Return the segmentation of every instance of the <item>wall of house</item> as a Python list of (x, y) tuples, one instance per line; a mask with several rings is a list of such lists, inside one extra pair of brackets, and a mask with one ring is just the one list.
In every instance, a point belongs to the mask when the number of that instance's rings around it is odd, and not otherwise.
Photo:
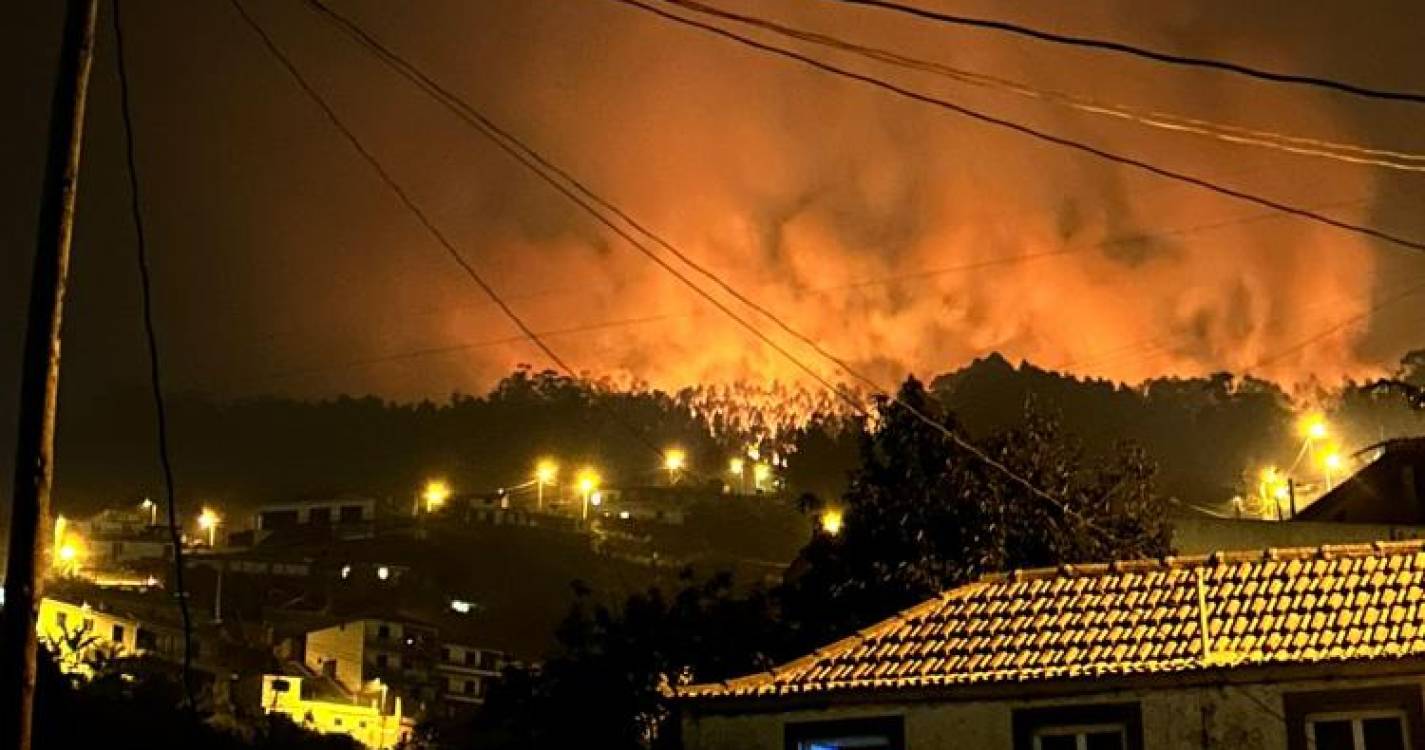
[[(262, 689), (262, 704), (267, 712), (285, 714), (295, 722), (311, 730), (326, 734), (346, 734), (367, 748), (374, 750), (386, 750), (396, 747), (411, 737), (414, 727), (410, 717), (403, 716), (398, 699), (391, 713), (384, 713), (374, 704), (362, 704), (325, 701), (302, 695), (302, 678), (271, 675), (265, 675)], [(274, 687), (285, 683), (286, 690), (279, 690)]]
[(785, 750), (784, 730), (787, 724), (903, 715), (907, 750), (930, 750), (938, 748), (975, 748), (979, 750), (1013, 750), (1013, 712), (1018, 709), (1054, 706), (1136, 702), (1140, 704), (1145, 748), (1156, 750), (1281, 750), (1288, 746), (1283, 693), (1411, 684), (1425, 689), (1425, 677), (1394, 676), (1370, 679), (1283, 682), (1274, 684), (1228, 685), (1111, 692), (1086, 696), (1026, 701), (1014, 700), (866, 705), (821, 710), (703, 715), (684, 710), (682, 726), (684, 750)]
[(324, 663), (335, 662), (335, 678), (347, 690), (359, 692), (366, 678), (364, 667), (366, 626), (364, 622), (358, 621), (309, 632), (306, 637), (304, 664), (314, 672), (322, 673)]
[(111, 650), (117, 655), (133, 655), (139, 651), (135, 642), (139, 626), (136, 621), (97, 611), (93, 608), (45, 597), (41, 602), (37, 624), (37, 637), (56, 651), (61, 667), (64, 671), (87, 673), (86, 657), (96, 648)]
[(1425, 526), (1307, 521), (1274, 521), (1247, 519), (1183, 518), (1171, 520), (1171, 545), (1180, 554), (1199, 554), (1219, 551), (1292, 547), (1312, 547), (1327, 544), (1358, 543), (1425, 538)]

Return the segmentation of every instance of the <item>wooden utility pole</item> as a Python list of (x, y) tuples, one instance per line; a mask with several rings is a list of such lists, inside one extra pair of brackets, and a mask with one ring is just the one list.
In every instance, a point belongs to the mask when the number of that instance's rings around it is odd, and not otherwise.
[(51, 106), (49, 142), (40, 211), (20, 384), (19, 424), (5, 586), (5, 613), (0, 631), (0, 750), (31, 750), (36, 671), (37, 624), (46, 533), (39, 527), (49, 515), (63, 305), (75, 211), (87, 86), (92, 63), (98, 0), (68, 0), (57, 76)]

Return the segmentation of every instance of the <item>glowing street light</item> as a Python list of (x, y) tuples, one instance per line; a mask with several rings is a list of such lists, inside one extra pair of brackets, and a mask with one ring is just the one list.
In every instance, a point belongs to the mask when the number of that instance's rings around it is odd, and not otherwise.
[(1328, 426), (1323, 415), (1318, 413), (1314, 413), (1306, 416), (1302, 419), (1299, 426), (1303, 437), (1309, 440), (1321, 440), (1327, 437), (1329, 433)]
[(442, 508), (452, 494), (449, 484), (443, 480), (435, 479), (427, 482), (421, 495), (425, 502), (427, 513), (432, 513)]
[(760, 490), (771, 477), (771, 466), (765, 463), (759, 462), (753, 466), (753, 475), (754, 487)]
[(579, 472), (576, 478), (576, 485), (582, 497), (582, 507), (581, 516), (582, 520), (587, 520), (591, 496), (600, 485), (602, 479), (596, 470), (586, 467)]
[(535, 481), (537, 488), (537, 508), (542, 510), (543, 502), (544, 487), (556, 483), (558, 474), (558, 466), (553, 460), (543, 459), (536, 464), (535, 473)]
[(1268, 467), (1261, 472), (1259, 487), (1259, 495), (1264, 505), (1269, 504), (1275, 506), (1279, 519), (1281, 515), (1281, 503), (1290, 499), (1291, 494), (1290, 479), (1276, 467)]
[(150, 517), (149, 526), (156, 526), (156, 516), (157, 504), (149, 498), (145, 498), (140, 504), (140, 508), (148, 511)]
[(207, 532), (209, 547), (214, 549), (216, 531), (221, 522), (221, 518), (216, 512), (209, 508), (203, 508), (197, 520), (199, 528)]
[(822, 511), (819, 518), (819, 524), (822, 531), (830, 536), (837, 536), (841, 532), (843, 524), (843, 511), (833, 508), (829, 508)]
[(1328, 491), (1334, 489), (1334, 477), (1342, 468), (1344, 461), (1339, 451), (1332, 449), (1322, 459), (1322, 463), (1324, 470)]
[(669, 475), (669, 484), (671, 485), (676, 483), (679, 473), (685, 468), (687, 459), (685, 451), (679, 448), (671, 448), (665, 451), (663, 464)]

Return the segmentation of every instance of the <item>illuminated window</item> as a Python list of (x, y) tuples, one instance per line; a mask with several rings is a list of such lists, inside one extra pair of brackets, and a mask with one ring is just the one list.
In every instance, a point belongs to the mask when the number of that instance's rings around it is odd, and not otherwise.
[(1415, 685), (1391, 685), (1361, 689), (1284, 694), (1282, 698), (1288, 727), (1288, 750), (1402, 750), (1416, 746), (1425, 735), (1425, 713), (1419, 688)]
[(792, 723), (785, 726), (785, 745), (788, 750), (905, 750), (903, 718), (899, 717), (882, 717), (876, 718), (841, 720), (821, 722)]
[(1015, 710), (1013, 716), (1014, 750), (1143, 750), (1141, 714), (1138, 704), (1085, 704)]

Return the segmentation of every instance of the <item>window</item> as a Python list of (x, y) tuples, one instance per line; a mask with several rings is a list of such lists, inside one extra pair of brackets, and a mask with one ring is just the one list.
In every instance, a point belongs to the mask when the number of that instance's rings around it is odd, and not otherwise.
[(1111, 724), (1109, 725), (1054, 727), (1048, 727), (1035, 730), (1033, 738), (1033, 750), (1124, 750), (1126, 730), (1123, 725)]
[(357, 523), (362, 521), (364, 516), (362, 506), (356, 505), (347, 505), (341, 507), (339, 513), (339, 519), (341, 523)]
[(136, 638), (135, 645), (137, 649), (153, 651), (158, 648), (157, 638), (153, 632), (140, 627), (136, 632)]
[(1054, 706), (1015, 710), (1012, 719), (1015, 750), (1143, 750), (1141, 708), (1135, 703), (1123, 704), (1097, 704)]
[(880, 717), (873, 718), (787, 724), (785, 728), (785, 750), (905, 750), (903, 718), (899, 717)]
[(465, 680), (463, 693), (470, 695), (478, 695), (479, 691), (478, 688), (478, 682), (471, 680)]
[(55, 621), (57, 626), (62, 630), (66, 629), (67, 623), (67, 613), (63, 611), (57, 611), (55, 615)]
[(1352, 714), (1324, 714), (1308, 716), (1306, 722), (1307, 746), (1320, 750), (1406, 750), (1405, 714), (1399, 711), (1377, 711)]
[(111, 631), (111, 641), (118, 643), (122, 643), (125, 635), (125, 629), (123, 625), (119, 624), (113, 624)]
[(1418, 685), (1391, 685), (1362, 689), (1284, 694), (1283, 701), (1288, 729), (1288, 750), (1405, 750), (1425, 736), (1425, 714)]
[(314, 525), (330, 525), (332, 521), (332, 509), (329, 507), (320, 507), (318, 508), (310, 508), (308, 516), (308, 523)]
[(380, 640), (388, 640), (391, 635), (391, 630), (389, 625), (385, 624), (380, 624), (377, 629), (377, 638)]
[(453, 663), (452, 656), (452, 650), (446, 646), (442, 646), (441, 651), (441, 658), (443, 662), (449, 663)]

